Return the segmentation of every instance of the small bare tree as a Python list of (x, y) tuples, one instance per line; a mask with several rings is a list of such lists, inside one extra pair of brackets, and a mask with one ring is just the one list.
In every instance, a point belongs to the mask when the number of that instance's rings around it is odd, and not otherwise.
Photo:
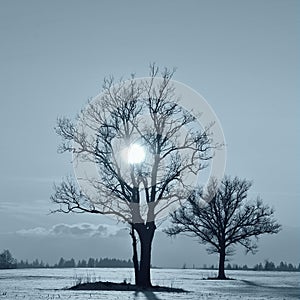
[[(215, 253), (219, 253), (219, 262), (218, 279), (226, 279), (224, 266), (226, 255), (233, 255), (235, 244), (239, 244), (246, 248), (246, 253), (251, 252), (254, 254), (257, 249), (257, 245), (255, 241), (260, 235), (269, 233), (270, 234), (278, 233), (281, 227), (274, 218), (274, 210), (268, 206), (263, 204), (262, 200), (258, 198), (255, 202), (247, 201), (247, 193), (252, 184), (248, 181), (236, 178), (232, 179), (225, 177), (222, 181), (220, 187), (216, 193), (216, 182), (212, 181), (208, 189), (208, 193), (204, 195), (201, 189), (196, 190), (190, 196), (186, 204), (178, 210), (171, 214), (171, 220), (173, 225), (164, 232), (171, 236), (176, 235), (180, 233), (184, 233), (190, 236), (198, 238), (200, 243), (209, 245), (208, 251), (210, 254)], [(207, 203), (206, 199), (211, 194), (215, 194), (211, 201)]]
[[(150, 272), (152, 243), (156, 227), (156, 221), (164, 210), (168, 209), (176, 202), (187, 199), (191, 174), (195, 175), (207, 165), (207, 161), (213, 156), (212, 149), (216, 147), (211, 140), (210, 127), (199, 129), (199, 124), (196, 118), (179, 105), (171, 80), (175, 71), (165, 69), (158, 79), (159, 69), (154, 65), (150, 66), (150, 79), (137, 81), (132, 77), (129, 81), (116, 83), (112, 78), (105, 79), (101, 96), (99, 101), (91, 101), (78, 118), (77, 125), (67, 118), (59, 118), (57, 123), (56, 132), (64, 139), (59, 149), (62, 152), (69, 151), (73, 153), (75, 163), (80, 164), (85, 162), (97, 165), (98, 175), (91, 178), (85, 178), (82, 182), (77, 173), (77, 178), (82, 188), (81, 190), (72, 179), (68, 178), (59, 185), (55, 185), (55, 191), (52, 197), (52, 201), (60, 206), (56, 211), (67, 213), (72, 212), (82, 212), (116, 216), (120, 220), (129, 224), (131, 228), (130, 232), (133, 243), (133, 260), (135, 271), (135, 280), (137, 285), (146, 286), (151, 286)], [(134, 144), (145, 148), (145, 161), (136, 163), (125, 162), (123, 158)], [(140, 256), (138, 260), (137, 240), (140, 244)], [(85, 188), (87, 181), (89, 188)]]

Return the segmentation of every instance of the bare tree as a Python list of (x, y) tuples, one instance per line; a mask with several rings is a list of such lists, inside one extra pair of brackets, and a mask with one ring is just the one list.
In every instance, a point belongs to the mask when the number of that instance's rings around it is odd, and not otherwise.
[[(247, 193), (252, 184), (248, 181), (242, 180), (236, 177), (233, 180), (226, 176), (222, 181), (219, 189), (216, 193), (216, 182), (212, 181), (208, 189), (207, 193), (203, 194), (201, 189), (196, 190), (190, 196), (186, 204), (178, 210), (171, 214), (172, 226), (165, 231), (170, 236), (176, 235), (182, 233), (198, 238), (200, 243), (209, 245), (208, 251), (210, 254), (215, 253), (219, 253), (219, 262), (218, 279), (226, 279), (224, 266), (226, 255), (233, 255), (235, 244), (240, 244), (246, 249), (246, 253), (251, 252), (254, 254), (257, 249), (256, 241), (260, 235), (269, 233), (270, 234), (278, 233), (281, 227), (274, 218), (274, 210), (268, 206), (263, 204), (262, 200), (258, 198), (254, 201), (247, 201)], [(215, 194), (211, 201), (207, 203), (206, 199), (211, 193)]]
[[(136, 285), (151, 286), (150, 272), (152, 243), (156, 227), (156, 222), (163, 212), (179, 201), (187, 199), (191, 174), (195, 175), (201, 170), (207, 166), (207, 161), (211, 159), (213, 154), (212, 150), (217, 146), (212, 143), (210, 127), (199, 129), (199, 124), (196, 118), (179, 105), (171, 80), (175, 71), (165, 69), (158, 79), (159, 69), (154, 65), (150, 65), (150, 79), (136, 81), (133, 76), (128, 82), (120, 82), (116, 84), (112, 78), (105, 79), (100, 101), (91, 101), (88, 106), (77, 119), (77, 126), (68, 118), (59, 118), (57, 123), (56, 132), (62, 137), (63, 141), (59, 149), (62, 152), (69, 151), (73, 153), (75, 163), (87, 162), (97, 165), (98, 175), (91, 178), (84, 178), (88, 183), (89, 188), (85, 189), (85, 182), (81, 181), (81, 190), (72, 178), (68, 178), (59, 185), (55, 185), (55, 192), (51, 198), (54, 203), (59, 204), (57, 211), (66, 213), (73, 212), (82, 212), (116, 216), (120, 220), (129, 224), (131, 228), (130, 232), (133, 244), (133, 257)], [(139, 163), (126, 163), (123, 158), (124, 154), (134, 144), (138, 144), (145, 149), (146, 156), (144, 161)], [(138, 241), (140, 250), (139, 260), (137, 245)], [(80, 179), (77, 173), (77, 178), (80, 184)]]

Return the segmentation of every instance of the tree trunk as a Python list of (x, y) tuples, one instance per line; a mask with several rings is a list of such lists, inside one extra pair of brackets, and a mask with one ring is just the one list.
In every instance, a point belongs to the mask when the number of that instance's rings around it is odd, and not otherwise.
[(223, 249), (222, 247), (219, 253), (219, 266), (218, 275), (218, 279), (226, 279), (225, 272), (225, 255), (226, 257), (225, 250), (225, 246)]
[(139, 281), (139, 285), (146, 287), (152, 286), (151, 285), (150, 269), (151, 265), (151, 253), (152, 239), (151, 241), (147, 235), (145, 238), (141, 238), (141, 247), (140, 262)]
[(151, 265), (151, 255), (152, 243), (154, 235), (156, 228), (154, 222), (148, 222), (147, 224), (139, 223), (134, 225), (134, 227), (137, 232), (139, 236), (140, 242), (140, 259), (138, 273), (136, 277), (137, 278), (136, 283), (137, 285), (145, 287), (151, 287), (151, 277), (150, 273)]

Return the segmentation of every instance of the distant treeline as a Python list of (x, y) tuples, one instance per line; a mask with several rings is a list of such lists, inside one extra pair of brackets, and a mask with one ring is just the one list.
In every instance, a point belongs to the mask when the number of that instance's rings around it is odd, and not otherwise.
[(112, 268), (133, 267), (133, 264), (131, 260), (124, 260), (112, 258), (102, 258), (98, 259), (90, 258), (87, 260), (79, 260), (78, 262), (72, 257), (69, 261), (61, 257), (57, 264), (52, 265), (45, 263), (41, 260), (36, 259), (32, 262), (28, 262), (28, 260), (24, 261), (25, 260), (18, 261), (13, 258), (9, 250), (4, 250), (0, 255), (0, 269), (9, 269), (18, 268), (22, 269), (27, 268), (76, 268), (74, 267), (81, 268), (96, 268), (94, 267), (102, 268), (100, 267), (107, 268)]
[[(22, 260), (18, 261), (13, 257), (9, 250), (4, 250), (0, 255), (0, 269), (13, 269), (18, 268), (22, 269), (27, 268), (102, 268), (120, 268), (133, 267), (133, 264), (131, 260), (124, 260), (113, 258), (102, 258), (98, 259), (92, 258), (75, 261), (74, 257), (68, 260), (61, 258), (59, 259), (58, 263), (52, 265), (45, 263), (41, 260), (35, 259), (34, 261), (30, 262)], [(300, 262), (298, 267), (286, 262), (280, 262), (280, 264), (276, 266), (273, 262), (267, 260), (263, 263), (256, 264), (254, 267), (248, 267), (247, 265), (227, 264), (225, 269), (230, 270), (244, 270), (267, 271), (300, 271)], [(213, 265), (208, 266), (204, 264), (202, 269), (215, 269), (217, 268)], [(184, 269), (188, 267), (184, 264), (182, 268)]]
[[(288, 263), (281, 261), (279, 265), (276, 266), (272, 261), (267, 260), (263, 263), (256, 264), (254, 267), (248, 267), (246, 264), (242, 265), (232, 264), (232, 266), (229, 262), (225, 267), (226, 270), (245, 270), (264, 271), (300, 271), (300, 262), (298, 266), (296, 266), (290, 263)], [(213, 265), (207, 267), (207, 264), (202, 267), (205, 269), (218, 269)]]
[(280, 262), (280, 264), (276, 266), (275, 265), (273, 262), (266, 260), (264, 264), (261, 263), (254, 266), (253, 270), (262, 271), (300, 271), (300, 262), (297, 268), (296, 266), (295, 266), (290, 263), (282, 262)]
[(25, 263), (22, 259), (20, 262), (17, 262), (17, 268), (98, 268), (102, 268), (100, 267), (106, 268), (115, 267), (119, 268), (124, 267), (132, 267), (133, 265), (131, 260), (124, 260), (112, 258), (102, 258), (98, 259), (90, 258), (87, 260), (83, 259), (76, 262), (74, 258), (67, 260), (63, 258), (60, 258), (59, 262), (53, 265), (45, 264), (42, 260), (40, 261), (37, 259), (30, 263), (26, 259)]

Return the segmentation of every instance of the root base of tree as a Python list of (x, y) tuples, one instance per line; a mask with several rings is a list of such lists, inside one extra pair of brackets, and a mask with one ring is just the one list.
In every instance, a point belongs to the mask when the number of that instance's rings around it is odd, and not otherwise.
[(203, 278), (203, 280), (236, 280), (234, 278), (230, 278), (228, 277), (224, 278), (214, 277), (206, 277), (208, 278)]
[(91, 290), (89, 291), (96, 290), (102, 290), (123, 291), (137, 291), (162, 292), (185, 293), (189, 292), (185, 290), (180, 288), (173, 288), (171, 287), (159, 286), (143, 287), (128, 283), (120, 283), (108, 282), (98, 281), (100, 282), (86, 283), (79, 284), (68, 289), (71, 290)]

